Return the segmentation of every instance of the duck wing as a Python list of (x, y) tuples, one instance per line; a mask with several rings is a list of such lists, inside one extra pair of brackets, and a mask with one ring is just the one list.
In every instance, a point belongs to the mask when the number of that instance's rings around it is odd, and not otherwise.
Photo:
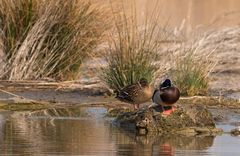
[(162, 101), (161, 96), (160, 98), (161, 93), (160, 90), (155, 90), (152, 97), (152, 101), (156, 104), (161, 105)]
[(141, 87), (138, 84), (132, 85), (127, 86), (118, 92), (117, 96), (115, 97), (122, 101), (130, 102), (134, 102), (134, 100), (139, 94), (140, 89), (141, 91)]

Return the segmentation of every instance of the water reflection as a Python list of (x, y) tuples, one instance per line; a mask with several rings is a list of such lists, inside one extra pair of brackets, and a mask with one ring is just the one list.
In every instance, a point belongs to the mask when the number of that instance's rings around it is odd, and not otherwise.
[(0, 115), (0, 144), (2, 144), (4, 139), (4, 127), (5, 129), (4, 125), (5, 127), (6, 117), (8, 113), (4, 112), (3, 111)]
[(153, 134), (145, 136), (136, 136), (132, 133), (128, 133), (123, 131), (119, 132), (119, 130), (114, 129), (117, 131), (114, 136), (117, 141), (118, 139), (117, 154), (120, 155), (134, 155), (132, 156), (142, 155), (146, 156), (151, 155), (163, 155), (170, 156), (174, 155), (180, 151), (180, 152), (193, 150), (199, 151), (196, 153), (208, 153), (207, 149), (213, 145), (214, 140), (215, 136), (203, 136), (205, 135), (194, 137), (189, 137), (178, 135), (155, 135)]
[(104, 117), (105, 108), (79, 108), (75, 107), (70, 109), (63, 108), (55, 110), (51, 109), (37, 112), (22, 112), (4, 113), (0, 114), (0, 154), (7, 154), (11, 155), (15, 154), (22, 155), (38, 155), (42, 154), (49, 155), (134, 155), (132, 156), (142, 155), (146, 156), (151, 155), (165, 155), (169, 156), (176, 155), (210, 155), (215, 152), (210, 150), (214, 144), (215, 137), (211, 136), (188, 137), (180, 136), (161, 136), (157, 135), (137, 136), (133, 133), (127, 132), (117, 128), (111, 125), (112, 119)]

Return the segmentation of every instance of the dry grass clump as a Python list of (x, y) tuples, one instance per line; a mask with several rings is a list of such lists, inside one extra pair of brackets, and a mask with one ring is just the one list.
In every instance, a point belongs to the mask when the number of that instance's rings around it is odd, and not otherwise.
[(161, 43), (158, 40), (162, 32), (156, 23), (152, 23), (150, 22), (156, 20), (157, 16), (153, 16), (145, 21), (145, 24), (141, 25), (137, 22), (136, 12), (135, 8), (132, 8), (132, 14), (129, 16), (126, 15), (124, 8), (122, 8), (121, 12), (116, 13), (114, 16), (115, 30), (109, 38), (107, 53), (105, 58), (108, 65), (107, 67), (103, 69), (102, 79), (108, 84), (108, 86), (114, 90), (119, 90), (125, 86), (136, 82), (142, 78), (146, 78), (150, 83), (158, 67), (154, 63), (157, 58), (157, 52)]
[(79, 0), (64, 1), (60, 0), (50, 0), (46, 1), (30, 0), (15, 0), (17, 1), (2, 0), (0, 3), (0, 15), (1, 21), (0, 25), (2, 46), (1, 52), (6, 56), (2, 60), (5, 65), (4, 71), (2, 73), (0, 77), (11, 80), (36, 79), (47, 77), (63, 80), (76, 78), (82, 61), (91, 53), (101, 40), (102, 35), (105, 31), (104, 16), (104, 11), (100, 8), (94, 7), (89, 1)]
[(191, 38), (187, 41), (180, 43), (173, 43), (170, 47), (172, 48), (166, 48), (165, 52), (171, 55), (165, 55), (169, 58), (162, 58), (167, 59), (170, 64), (166, 64), (168, 69), (165, 75), (172, 78), (175, 84), (180, 88), (182, 95), (186, 95), (190, 96), (197, 95), (206, 95), (208, 91), (209, 86), (210, 78), (209, 79), (210, 74), (216, 65), (218, 61), (216, 54), (217, 44), (210, 45), (206, 46), (206, 40), (212, 35), (208, 34), (202, 36), (197, 36), (197, 38)]
[(188, 39), (188, 41), (182, 43), (181, 45), (173, 44), (172, 49), (168, 49), (173, 55), (173, 60), (174, 64), (170, 71), (172, 76), (184, 95), (206, 95), (208, 91), (210, 81), (213, 75), (209, 75), (213, 72), (227, 70), (229, 69), (225, 69), (227, 65), (222, 64), (217, 62), (223, 62), (231, 64), (233, 68), (237, 68), (239, 63), (236, 62), (240, 58), (239, 51), (240, 47), (238, 43), (239, 41), (240, 27), (236, 26), (231, 27), (221, 28), (207, 31), (203, 34)]

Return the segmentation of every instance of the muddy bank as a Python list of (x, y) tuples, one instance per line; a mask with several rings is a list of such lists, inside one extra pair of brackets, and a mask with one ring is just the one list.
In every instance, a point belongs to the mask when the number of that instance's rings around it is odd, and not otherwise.
[[(123, 103), (117, 100), (112, 96), (109, 96), (101, 94), (89, 94), (83, 89), (52, 89), (54, 88), (46, 89), (38, 89), (27, 89), (19, 91), (19, 90), (14, 91), (4, 92), (0, 90), (0, 108), (11, 110), (19, 110), (24, 109), (22, 110), (31, 109), (42, 109), (59, 106), (80, 105), (84, 107), (89, 107), (93, 106), (109, 108), (108, 115), (111, 116), (116, 116), (123, 112), (130, 111), (132, 107), (129, 104)], [(232, 109), (232, 111), (238, 111), (240, 107), (240, 104), (238, 100), (228, 99), (220, 97), (210, 97), (198, 96), (196, 97), (183, 97), (178, 101), (177, 105), (182, 106), (186, 105), (205, 106), (209, 109), (215, 108), (222, 109)], [(149, 102), (143, 105), (142, 106), (151, 104), (150, 100)], [(7, 104), (11, 104), (11, 106), (7, 106)], [(89, 91), (92, 93), (92, 91), (88, 90)]]
[(100, 107), (105, 107), (109, 108), (113, 107), (117, 108), (118, 107), (125, 108), (126, 104), (117, 102), (114, 97), (109, 97), (109, 90), (97, 81), (93, 80), (94, 81), (65, 82), (59, 83), (55, 82), (39, 81), (0, 81), (0, 109), (15, 111), (28, 110), (36, 110), (52, 108), (66, 107), (74, 105), (80, 105), (83, 107), (91, 107), (95, 106)]
[[(44, 81), (0, 81), (0, 99), (11, 99), (14, 95), (21, 97), (28, 99), (36, 100), (47, 101), (54, 103), (82, 103), (90, 101), (94, 99), (107, 99), (111, 98), (114, 99), (111, 90), (98, 79), (93, 78), (91, 79), (83, 79), (79, 81), (56, 82)], [(185, 97), (181, 97), (180, 104), (203, 104), (209, 106), (223, 106), (239, 108), (240, 106), (240, 102), (238, 98), (238, 93), (229, 93), (227, 97), (221, 96), (203, 96)], [(234, 98), (230, 97), (234, 94)]]
[(32, 81), (7, 81), (1, 80), (0, 83), (0, 89), (11, 92), (15, 92), (40, 91), (46, 91), (44, 92), (52, 91), (57, 93), (62, 91), (65, 92), (73, 92), (75, 91), (85, 95), (110, 95), (111, 93), (107, 86), (102, 83), (98, 78), (95, 77), (90, 79), (85, 79), (83, 78), (77, 81), (71, 81), (57, 82), (53, 80)]
[(209, 108), (218, 108), (233, 109), (237, 108), (236, 109), (240, 108), (240, 101), (237, 99), (225, 98), (221, 96), (195, 96), (191, 97), (181, 97), (179, 101), (177, 102), (181, 105), (186, 105), (193, 104), (199, 106), (205, 106)]
[(0, 81), (0, 102), (5, 103), (45, 103), (51, 103), (49, 104), (62, 103), (70, 104), (83, 103), (101, 101), (101, 102), (110, 101), (111, 98), (106, 98), (109, 94), (109, 90), (102, 84), (97, 80), (90, 80), (85, 81), (85, 80), (70, 82), (72, 81), (66, 82), (62, 82), (36, 81)]

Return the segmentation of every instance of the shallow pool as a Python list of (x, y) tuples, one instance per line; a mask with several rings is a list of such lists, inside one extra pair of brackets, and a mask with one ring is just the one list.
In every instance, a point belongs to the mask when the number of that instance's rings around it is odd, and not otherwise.
[[(0, 155), (104, 155), (128, 155), (132, 156), (147, 155), (162, 155), (166, 156), (179, 155), (187, 156), (204, 155), (221, 156), (219, 155), (240, 156), (240, 137), (234, 137), (229, 134), (225, 134), (216, 137), (212, 136), (201, 136), (193, 137), (175, 136), (171, 135), (167, 136), (150, 135), (144, 136), (137, 136), (133, 133), (122, 130), (117, 128), (111, 124), (113, 119), (105, 116), (106, 109), (102, 108), (71, 107), (73, 108), (69, 108), (51, 109), (42, 111), (32, 112), (11, 112), (5, 111), (0, 113)], [(224, 128), (225, 132), (235, 127), (234, 125), (222, 124), (217, 126)]]

